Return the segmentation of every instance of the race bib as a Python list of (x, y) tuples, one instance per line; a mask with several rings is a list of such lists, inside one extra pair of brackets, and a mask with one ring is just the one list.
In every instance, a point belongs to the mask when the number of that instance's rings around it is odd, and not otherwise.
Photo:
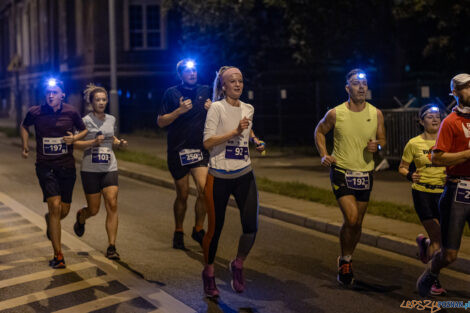
[(203, 160), (203, 155), (201, 150), (199, 149), (184, 149), (179, 152), (179, 153), (181, 165), (183, 166), (191, 164), (196, 163)]
[(470, 181), (468, 180), (461, 180), (458, 184), (457, 189), (455, 195), (455, 202), (467, 204), (470, 204)]
[(369, 190), (370, 188), (370, 180), (369, 173), (367, 172), (350, 171), (346, 171), (345, 177), (346, 179), (346, 184), (348, 188), (356, 190)]
[(225, 158), (228, 159), (235, 159), (244, 160), (248, 159), (249, 154), (248, 153), (248, 147), (244, 146), (226, 146)]
[(58, 155), (67, 154), (68, 151), (67, 146), (65, 142), (62, 137), (50, 138), (51, 137), (47, 137), (43, 138), (43, 154), (46, 155)]
[(111, 159), (111, 152), (110, 148), (106, 147), (94, 147), (96, 148), (92, 148), (92, 163), (97, 164), (109, 164), (109, 163)]

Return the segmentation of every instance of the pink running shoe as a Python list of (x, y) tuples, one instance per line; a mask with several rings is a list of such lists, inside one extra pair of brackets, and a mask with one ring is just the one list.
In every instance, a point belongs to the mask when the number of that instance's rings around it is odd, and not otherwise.
[(229, 263), (229, 267), (230, 271), (232, 274), (231, 286), (234, 291), (238, 293), (242, 293), (244, 291), (245, 287), (245, 281), (243, 275), (243, 271), (242, 267), (237, 267), (235, 264), (235, 260), (234, 260)]
[(443, 288), (442, 287), (439, 280), (437, 278), (431, 288), (431, 295), (436, 296), (443, 296), (447, 294), (447, 291)]
[(204, 290), (205, 295), (210, 298), (217, 297), (219, 296), (219, 291), (217, 288), (215, 281), (215, 276), (210, 276), (205, 272), (207, 271), (203, 270), (202, 275)]

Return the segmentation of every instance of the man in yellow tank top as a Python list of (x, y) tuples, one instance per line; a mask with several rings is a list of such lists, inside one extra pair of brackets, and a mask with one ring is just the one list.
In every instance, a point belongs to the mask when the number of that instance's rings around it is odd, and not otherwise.
[[(344, 220), (340, 233), (341, 256), (337, 259), (338, 269), (337, 281), (341, 284), (346, 286), (352, 284), (354, 279), (352, 269), (352, 255), (361, 235), (362, 223), (367, 207), (373, 183), (372, 173), (374, 169), (373, 153), (379, 151), (386, 143), (383, 113), (365, 100), (368, 88), (366, 74), (361, 69), (355, 69), (346, 74), (346, 84), (345, 89), (349, 96), (347, 101), (328, 111), (325, 116), (318, 124), (315, 131), (315, 143), (321, 158), (321, 164), (326, 167), (330, 167), (330, 177), (333, 190), (343, 215)], [(331, 155), (327, 151), (325, 141), (325, 135), (334, 129), (334, 149)]]

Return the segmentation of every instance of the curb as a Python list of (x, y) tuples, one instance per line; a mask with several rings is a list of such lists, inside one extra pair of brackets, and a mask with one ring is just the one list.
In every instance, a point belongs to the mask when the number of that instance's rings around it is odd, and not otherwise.
[[(292, 224), (322, 232), (337, 236), (340, 234), (341, 223), (331, 221), (326, 219), (316, 218), (295, 213), (291, 211), (272, 205), (260, 202), (259, 207), (259, 213), (264, 216), (283, 221)], [(410, 240), (363, 228), (360, 242), (363, 244), (389, 251), (413, 258), (417, 258), (417, 247), (415, 242)], [(161, 178), (146, 174), (138, 173), (132, 171), (125, 168), (125, 166), (120, 165), (119, 170), (119, 174), (128, 177), (159, 186), (171, 189), (175, 189), (174, 182), (170, 179)], [(470, 256), (461, 255), (453, 264), (451, 264), (448, 268), (468, 274), (470, 274)], [(190, 186), (190, 194), (197, 197), (197, 191), (195, 187)], [(235, 201), (230, 197), (229, 202), (230, 206), (236, 207)]]
[[(259, 207), (259, 213), (264, 216), (283, 221), (292, 224), (333, 235), (338, 236), (341, 227), (340, 223), (321, 218), (317, 218), (296, 213), (273, 205), (260, 202)], [(399, 254), (413, 258), (417, 258), (417, 249), (415, 241), (409, 240), (368, 229), (363, 228), (360, 243)], [(119, 174), (131, 178), (144, 182), (170, 189), (175, 189), (173, 180), (135, 172), (125, 168), (125, 166), (119, 165)], [(447, 268), (468, 274), (470, 274), (470, 256), (461, 253), (456, 261)], [(197, 196), (197, 191), (195, 187), (191, 186), (189, 192), (192, 196)], [(235, 201), (230, 197), (228, 205), (236, 207)], [(9, 141), (10, 144), (21, 147), (20, 144)]]

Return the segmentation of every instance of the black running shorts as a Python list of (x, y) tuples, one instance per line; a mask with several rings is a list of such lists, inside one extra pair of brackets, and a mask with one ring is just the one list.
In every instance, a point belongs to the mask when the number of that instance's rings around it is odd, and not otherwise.
[(447, 182), (439, 203), (440, 217), (442, 242), (442, 246), (447, 249), (459, 250), (464, 229), (466, 222), (470, 227), (470, 204), (461, 203), (455, 201), (455, 196), (457, 188), (457, 183)]
[(356, 201), (363, 202), (367, 202), (369, 201), (372, 188), (373, 184), (373, 177), (372, 172), (369, 172), (369, 190), (358, 190), (349, 188), (346, 183), (346, 172), (347, 170), (340, 168), (336, 166), (332, 166), (330, 170), (330, 179), (332, 187), (333, 192), (337, 200), (338, 199), (347, 195), (351, 195), (355, 197)]
[(73, 190), (76, 178), (76, 168), (67, 168), (54, 166), (50, 166), (45, 164), (36, 163), (36, 172), (43, 194), (43, 201), (46, 202), (48, 198), (55, 196), (60, 196), (63, 203), (72, 203), (72, 198)]
[(202, 150), (203, 159), (201, 161), (183, 166), (181, 162), (179, 153), (171, 152), (167, 153), (167, 162), (169, 170), (174, 180), (178, 180), (184, 177), (189, 173), (192, 168), (201, 167), (207, 167), (208, 165), (210, 155), (206, 150)]
[(81, 176), (83, 189), (86, 194), (93, 194), (100, 193), (102, 189), (106, 187), (113, 186), (118, 186), (118, 171), (104, 172), (88, 172), (80, 171)]
[(439, 204), (439, 200), (441, 196), (441, 193), (432, 193), (420, 191), (412, 189), (412, 194), (414, 205), (415, 210), (418, 215), (419, 219), (422, 221), (434, 219), (440, 220), (439, 208), (438, 206)]

